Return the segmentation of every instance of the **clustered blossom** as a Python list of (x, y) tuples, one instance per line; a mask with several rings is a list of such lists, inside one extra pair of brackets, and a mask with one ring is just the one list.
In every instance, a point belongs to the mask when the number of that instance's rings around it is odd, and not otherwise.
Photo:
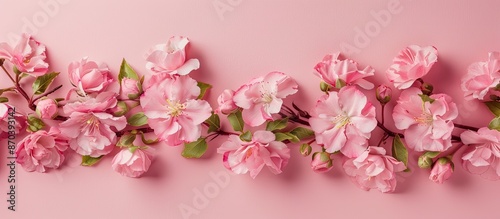
[(148, 118), (148, 123), (154, 130), (155, 135), (161, 140), (172, 146), (177, 146), (187, 142), (191, 142), (197, 140), (201, 135), (202, 127), (202, 123), (211, 116), (212, 109), (207, 101), (197, 99), (200, 93), (200, 89), (195, 80), (187, 76), (166, 78), (162, 81), (149, 87), (140, 98), (140, 102), (145, 114)]
[(112, 83), (113, 79), (110, 74), (108, 67), (104, 64), (100, 65), (94, 61), (89, 61), (87, 56), (80, 61), (76, 61), (71, 63), (68, 68), (70, 82), (74, 85), (81, 94), (85, 94), (97, 92), (100, 92), (106, 89), (108, 85)]
[(387, 76), (390, 82), (392, 82), (396, 88), (401, 89), (406, 89), (410, 87), (417, 79), (421, 78), (426, 75), (437, 61), (437, 49), (432, 46), (421, 47), (416, 45), (411, 45), (403, 50), (394, 58), (393, 63), (387, 71)]
[(343, 165), (346, 174), (350, 176), (353, 182), (357, 184), (361, 188), (365, 190), (376, 189), (382, 192), (393, 192), (396, 187), (396, 173), (403, 171), (407, 168), (403, 163), (390, 156), (386, 155), (386, 152), (384, 148), (371, 146), (358, 157), (348, 159)]
[(12, 47), (6, 43), (0, 43), (0, 59), (4, 59), (7, 60), (15, 66), (18, 71), (28, 74), (35, 77), (41, 76), (47, 73), (49, 65), (45, 60), (46, 58), (46, 49), (44, 45), (35, 40), (28, 34), (22, 34), (20, 40), (16, 46)]
[(415, 88), (410, 88), (402, 92), (393, 111), (393, 118), (397, 129), (404, 130), (405, 141), (408, 147), (416, 151), (444, 151), (448, 149), (452, 146), (451, 141), (451, 137), (454, 126), (453, 121), (458, 115), (458, 110), (456, 104), (452, 101), (451, 97), (445, 94), (435, 94), (428, 96), (423, 95), (419, 89)]
[(273, 119), (272, 115), (280, 112), (283, 103), (283, 99), (290, 95), (295, 94), (298, 90), (298, 85), (293, 79), (281, 72), (271, 72), (264, 76), (253, 79), (252, 81), (242, 86), (235, 91), (233, 98), (235, 105), (243, 109), (243, 118), (245, 123), (253, 127), (261, 125), (265, 122)]
[(264, 166), (267, 166), (273, 173), (278, 174), (282, 172), (282, 170), (287, 164), (290, 157), (290, 149), (283, 143), (276, 140), (274, 133), (267, 131), (256, 131), (250, 142), (243, 141), (236, 135), (230, 135), (227, 141), (220, 146), (217, 151), (218, 153), (223, 155), (223, 163), (226, 168), (237, 174), (244, 174), (249, 172), (251, 177), (254, 178), (258, 175)]
[(500, 52), (490, 52), (488, 55), (488, 61), (480, 62), (476, 62), (470, 65), (467, 73), (462, 80), (461, 88), (465, 93), (465, 99), (469, 100), (476, 99), (483, 100), (486, 95), (492, 88), (496, 88), (500, 82)]
[(334, 87), (336, 87), (338, 83), (345, 83), (348, 85), (357, 85), (365, 89), (373, 89), (374, 87), (373, 83), (370, 82), (363, 78), (374, 75), (375, 71), (372, 67), (368, 66), (363, 69), (358, 69), (358, 63), (353, 60), (349, 59), (339, 60), (340, 53), (335, 53), (333, 54), (329, 54), (324, 57), (322, 61), (317, 64), (314, 68), (315, 72), (313, 73), (318, 76), (326, 83)]
[(16, 162), (20, 164), (25, 170), (30, 172), (34, 171), (41, 172), (45, 172), (47, 168), (55, 169), (62, 165), (65, 157), (64, 152), (68, 147), (68, 141), (65, 137), (61, 136), (61, 132), (56, 127), (52, 127), (49, 131), (41, 130), (29, 135), (19, 142), (16, 152)]
[(324, 147), (328, 153), (332, 153), (340, 151), (347, 157), (356, 157), (362, 153), (368, 146), (368, 140), (377, 124), (375, 116), (375, 107), (368, 101), (366, 96), (354, 86), (347, 86), (336, 92), (331, 92), (327, 95), (323, 95), (318, 101), (312, 112), (312, 116), (309, 120), (311, 127), (314, 131), (316, 136), (316, 142)]
[(117, 139), (116, 132), (125, 128), (127, 124), (125, 116), (115, 117), (106, 110), (113, 108), (117, 103), (116, 94), (111, 92), (103, 92), (94, 97), (86, 97), (79, 101), (66, 104), (63, 108), (64, 112), (69, 118), (60, 124), (61, 133), (69, 139), (69, 143), (71, 148), (81, 155), (88, 155), (92, 157), (98, 157), (110, 153), (113, 149)]
[[(282, 174), (292, 155), (288, 143), (300, 143), (300, 155), (311, 156), (310, 169), (325, 174), (333, 168), (335, 160), (341, 160), (343, 171), (363, 190), (375, 189), (385, 193), (396, 191), (396, 174), (408, 169), (408, 148), (421, 154), (418, 163), (420, 168), (429, 169), (429, 179), (440, 184), (451, 178), (454, 171), (453, 157), (459, 150), (452, 150), (452, 141), (461, 142), (467, 147), (461, 156), (462, 166), (468, 171), (493, 180), (500, 180), (500, 126), (496, 118), (486, 127), (478, 129), (452, 122), (458, 115), (457, 106), (449, 95), (433, 92), (433, 86), (422, 81), (437, 61), (437, 49), (432, 46), (411, 45), (399, 52), (386, 72), (386, 76), (393, 86), (401, 91), (398, 98), (392, 98), (392, 89), (386, 85), (376, 86), (366, 79), (376, 73), (370, 65), (360, 69), (357, 62), (347, 58), (341, 59), (339, 53), (328, 54), (314, 68), (314, 74), (322, 79), (320, 87), (323, 92), (310, 112), (303, 110), (293, 102), (289, 107), (285, 102), (286, 98), (298, 92), (298, 83), (285, 73), (274, 71), (253, 79), (234, 90), (224, 89), (217, 99), (218, 107), (213, 108), (203, 97), (210, 85), (196, 81), (189, 73), (200, 68), (199, 59), (189, 59), (187, 54), (188, 38), (180, 36), (171, 37), (166, 43), (154, 46), (147, 54), (146, 67), (150, 74), (142, 78), (124, 59), (116, 78), (105, 64), (84, 58), (69, 64), (67, 73), (72, 86), (65, 98), (52, 97), (61, 86), (51, 89), (56, 73), (47, 74), (49, 65), (46, 61), (46, 47), (25, 33), (16, 45), (0, 44), (0, 62), (6, 74), (17, 76), (12, 87), (0, 90), (0, 138), (25, 131), (29, 132), (18, 144), (15, 151), (16, 161), (27, 171), (45, 172), (62, 166), (68, 148), (82, 156), (82, 165), (92, 165), (116, 149), (111, 166), (114, 171), (124, 176), (136, 178), (144, 175), (151, 167), (154, 155), (149, 146), (159, 142), (174, 146), (185, 145), (181, 155), (187, 158), (201, 158), (213, 139), (223, 136), (227, 138), (216, 150), (221, 156), (224, 167), (237, 174), (248, 174), (254, 179), (266, 166), (274, 174)], [(487, 60), (471, 64), (461, 84), (465, 98), (483, 100), (489, 95), (492, 100), (485, 103), (497, 116), (500, 99), (496, 94), (500, 89), (500, 52), (490, 52)], [(17, 93), (25, 98), (32, 112), (25, 114), (20, 112), (14, 113), (14, 106), (7, 103), (10, 99), (2, 94), (8, 92)], [(393, 106), (390, 99), (397, 99), (392, 114), (396, 132), (387, 127), (384, 108)], [(27, 93), (20, 82), (26, 74), (35, 78), (32, 93)], [(224, 115), (234, 131), (228, 131), (219, 118)], [(382, 119), (378, 120), (375, 105), (369, 101), (377, 99)], [(371, 135), (377, 127), (382, 131), (382, 135)], [(455, 128), (466, 129), (461, 134)], [(392, 146), (391, 154), (385, 151)], [(119, 86), (119, 93), (112, 91)], [(320, 150), (312, 151), (316, 145)]]
[(476, 132), (468, 130), (462, 133), (460, 137), (461, 137), (463, 143), (468, 146), (462, 157), (463, 163), (463, 167), (468, 171), (475, 174), (479, 174), (486, 178), (494, 180), (500, 179), (500, 132), (496, 130), (491, 130), (485, 127), (483, 127)]

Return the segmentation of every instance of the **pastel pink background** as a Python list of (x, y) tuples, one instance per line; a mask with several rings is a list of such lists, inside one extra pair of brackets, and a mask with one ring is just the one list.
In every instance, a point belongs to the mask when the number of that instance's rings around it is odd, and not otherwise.
[[(317, 78), (312, 75), (312, 67), (327, 53), (339, 50), (342, 43), (360, 47), (360, 52), (349, 55), (363, 66), (372, 65), (377, 71), (376, 82), (387, 83), (383, 73), (399, 50), (409, 44), (434, 45), (439, 49), (439, 62), (425, 79), (434, 84), (438, 92), (447, 91), (459, 104), (461, 113), (460, 122), (475, 126), (485, 125), (491, 116), (484, 107), (475, 102), (463, 103), (459, 83), (469, 64), (486, 58), (489, 51), (500, 50), (500, 1), (422, 1), (400, 0), (399, 14), (392, 14), (386, 26), (381, 26), (366, 45), (355, 45), (356, 27), (363, 29), (377, 21), (371, 13), (389, 9), (387, 1), (298, 1), (282, 0), (268, 1), (234, 0), (123, 1), (115, 0), (59, 1), (57, 10), (44, 20), (43, 10), (39, 3), (56, 2), (52, 0), (0, 0), (0, 41), (9, 41), (9, 35), (21, 32), (26, 19), (32, 21), (34, 16), (39, 18), (35, 37), (47, 45), (52, 69), (65, 74), (68, 63), (84, 56), (107, 63), (116, 74), (121, 61), (124, 57), (142, 74), (146, 74), (144, 55), (150, 46), (164, 42), (172, 35), (185, 35), (191, 39), (190, 55), (201, 60), (201, 69), (191, 75), (196, 78), (213, 84), (214, 88), (208, 96), (212, 104), (223, 88), (234, 88), (255, 76), (274, 70), (286, 72), (299, 82), (301, 90), (295, 101), (309, 110), (320, 95)], [(294, 144), (290, 162), (284, 173), (276, 176), (265, 170), (253, 181), (248, 175), (231, 176), (228, 184), (209, 199), (208, 205), (190, 218), (402, 218), (499, 218), (500, 182), (491, 182), (465, 172), (457, 162), (456, 174), (445, 184), (439, 185), (429, 181), (427, 171), (417, 169), (411, 174), (402, 176), (395, 194), (383, 194), (376, 191), (366, 192), (357, 188), (343, 172), (338, 160), (333, 171), (326, 174), (314, 174), (309, 167), (310, 158), (302, 158)], [(193, 206), (194, 192), (214, 183), (209, 173), (227, 173), (215, 148), (222, 141), (214, 141), (204, 159), (188, 160), (180, 157), (181, 147), (158, 147), (156, 159), (149, 173), (140, 179), (129, 179), (116, 173), (110, 168), (111, 156), (105, 159), (94, 168), (78, 167), (78, 158), (70, 157), (63, 169), (45, 174), (27, 173), (19, 165), (17, 171), (17, 212), (7, 211), (7, 197), (6, 142), (0, 140), (0, 218), (182, 218), (179, 208), (180, 204)], [(233, 9), (220, 17), (212, 4), (218, 1)], [(9, 85), (2, 75), (1, 88)], [(67, 91), (69, 83), (59, 78), (57, 83), (64, 83)], [(20, 99), (18, 105), (25, 104)]]

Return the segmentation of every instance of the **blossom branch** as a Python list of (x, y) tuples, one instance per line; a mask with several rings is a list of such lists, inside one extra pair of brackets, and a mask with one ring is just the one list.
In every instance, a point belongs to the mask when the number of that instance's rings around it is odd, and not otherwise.
[(478, 132), (477, 131), (480, 129), (475, 127), (474, 127), (466, 125), (465, 125), (454, 123), (454, 126), (458, 128), (470, 130)]

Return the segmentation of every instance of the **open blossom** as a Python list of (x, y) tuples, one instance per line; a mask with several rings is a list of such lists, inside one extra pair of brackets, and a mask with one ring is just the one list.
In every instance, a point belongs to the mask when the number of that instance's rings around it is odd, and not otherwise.
[(434, 165), (432, 169), (430, 174), (429, 179), (437, 183), (442, 184), (442, 183), (450, 178), (454, 170), (453, 163), (447, 158), (440, 158)]
[(231, 90), (227, 89), (225, 89), (222, 93), (217, 99), (219, 106), (216, 110), (215, 112), (218, 113), (228, 114), (232, 112), (238, 108), (233, 100), (233, 97), (235, 92)]
[(239, 136), (235, 135), (229, 136), (227, 141), (222, 144), (217, 151), (219, 154), (223, 154), (223, 163), (226, 168), (237, 174), (245, 174), (250, 171), (250, 177), (254, 178), (258, 175), (264, 166), (267, 166), (275, 174), (279, 174), (287, 164), (290, 157), (290, 149), (283, 143), (275, 140), (275, 134), (269, 131), (256, 131), (253, 136), (251, 141), (249, 142), (242, 141)]
[(110, 74), (108, 67), (104, 64), (99, 65), (93, 61), (89, 61), (87, 57), (86, 57), (81, 60), (70, 63), (68, 69), (70, 82), (78, 88), (79, 92), (84, 94), (103, 91), (107, 86), (113, 82), (113, 79)]
[(411, 45), (399, 52), (399, 54), (394, 58), (393, 63), (389, 68), (386, 73), (388, 78), (390, 82), (393, 82), (395, 87), (399, 89), (405, 89), (410, 87), (417, 79), (422, 77), (426, 75), (430, 70), (433, 65), (437, 62), (437, 49), (432, 46), (421, 47), (416, 45)]
[(52, 99), (46, 98), (39, 101), (36, 106), (36, 112), (38, 116), (42, 119), (50, 119), (55, 117), (56, 115), (57, 117), (58, 108), (57, 103)]
[(149, 153), (141, 149), (136, 149), (132, 151), (128, 148), (124, 148), (120, 152), (116, 154), (112, 161), (112, 169), (124, 176), (136, 178), (141, 176), (148, 171), (152, 161), (151, 156)]
[(201, 124), (211, 116), (212, 109), (208, 102), (204, 100), (198, 100), (197, 98), (200, 93), (200, 89), (195, 80), (187, 76), (166, 78), (160, 83), (158, 83), (147, 89), (141, 97), (140, 102), (145, 114), (148, 118), (148, 123), (160, 140), (165, 141), (168, 145), (176, 146), (188, 142), (196, 141), (201, 135)]
[(395, 173), (403, 171), (406, 169), (405, 164), (386, 154), (385, 148), (371, 146), (357, 158), (351, 158), (346, 161), (343, 166), (346, 174), (350, 176), (352, 181), (364, 190), (377, 189), (382, 192), (392, 192), (395, 190), (397, 182)]
[(339, 79), (346, 83), (348, 85), (357, 85), (365, 89), (373, 89), (374, 85), (363, 78), (374, 75), (375, 71), (372, 67), (368, 66), (363, 69), (358, 69), (358, 64), (353, 60), (349, 59), (339, 60), (340, 53), (335, 53), (333, 54), (329, 54), (324, 57), (323, 60), (316, 65), (314, 74), (315, 74), (328, 84), (335, 87)]
[(60, 124), (60, 129), (63, 135), (70, 139), (69, 143), (71, 148), (81, 155), (88, 155), (92, 157), (97, 157), (110, 153), (113, 149), (117, 139), (115, 131), (119, 131), (125, 128), (127, 124), (125, 116), (116, 117), (106, 111), (114, 107), (117, 103), (116, 94), (111, 92), (104, 92), (99, 94), (94, 98), (88, 97), (82, 101), (66, 104), (63, 108), (64, 113), (70, 118)]
[(463, 143), (468, 146), (462, 155), (463, 165), (464, 168), (471, 173), (475, 174), (479, 174), (488, 179), (495, 180), (500, 179), (500, 132), (483, 127), (476, 132), (468, 130), (462, 133), (460, 137)]
[(470, 65), (467, 73), (462, 80), (461, 88), (465, 93), (465, 99), (470, 100), (475, 98), (476, 99), (482, 100), (491, 88), (495, 88), (500, 82), (500, 52), (490, 52), (488, 55), (488, 61), (481, 62), (477, 62)]
[(281, 72), (271, 72), (264, 76), (256, 78), (247, 84), (240, 87), (235, 93), (233, 99), (236, 105), (237, 106), (243, 108), (243, 118), (245, 123), (254, 127), (262, 124), (268, 120), (272, 120), (272, 115), (280, 112), (283, 101), (282, 99), (290, 95), (295, 94), (298, 90), (298, 85), (293, 79)]
[(189, 41), (186, 37), (179, 36), (175, 36), (170, 38), (166, 44), (160, 44), (153, 47), (150, 52), (146, 60), (147, 61), (146, 68), (150, 70), (155, 73), (163, 73), (173, 75), (187, 75), (192, 71), (198, 69), (200, 66), (198, 59), (190, 59), (186, 61), (186, 53), (185, 49)]
[(424, 96), (420, 90), (416, 88), (410, 88), (402, 92), (393, 111), (393, 118), (397, 129), (404, 130), (405, 141), (408, 147), (417, 151), (444, 151), (448, 149), (452, 146), (451, 141), (451, 137), (454, 126), (452, 120), (458, 116), (458, 110), (456, 104), (452, 101), (451, 97), (445, 94), (434, 94), (430, 96)]
[(68, 143), (67, 139), (60, 135), (60, 131), (53, 126), (49, 131), (41, 130), (26, 136), (18, 145), (16, 152), (16, 162), (20, 164), (25, 170), (30, 172), (34, 171), (41, 172), (45, 172), (47, 168), (58, 169), (65, 159), (63, 152), (68, 148)]
[(328, 153), (332, 153), (340, 150), (346, 157), (356, 157), (366, 149), (371, 133), (375, 128), (377, 124), (375, 116), (375, 107), (368, 101), (366, 96), (354, 86), (346, 86), (338, 92), (331, 92), (327, 95), (321, 96), (312, 112), (312, 116), (309, 120), (311, 127), (316, 135), (316, 142), (324, 147)]
[(46, 47), (42, 44), (32, 38), (31, 35), (25, 33), (21, 36), (20, 40), (14, 48), (13, 48), (6, 43), (0, 43), (0, 59), (4, 59), (10, 62), (20, 71), (36, 77), (41, 76), (47, 73), (49, 64), (45, 61), (46, 57)]

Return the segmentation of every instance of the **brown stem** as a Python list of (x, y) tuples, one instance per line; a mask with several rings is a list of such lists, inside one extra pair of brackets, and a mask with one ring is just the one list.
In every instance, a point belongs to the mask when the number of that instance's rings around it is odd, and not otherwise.
[(454, 126), (458, 128), (470, 130), (478, 132), (477, 131), (480, 129), (478, 128), (466, 125), (458, 124), (454, 123)]
[[(377, 126), (382, 129), (385, 133), (392, 137), (393, 137), (397, 134), (402, 138), (404, 138), (404, 135), (400, 133), (394, 132), (385, 127), (381, 122), (377, 121)], [(461, 141), (461, 138), (458, 136), (452, 135), (451, 140), (460, 141)]]
[[(154, 130), (148, 127), (147, 128), (143, 128), (135, 129), (139, 132), (146, 133), (150, 133), (154, 131)], [(116, 136), (119, 137), (120, 137), (125, 134), (125, 133), (131, 131), (129, 130), (127, 131), (121, 131), (116, 133)]]
[(1, 66), (1, 67), (3, 70), (14, 84), (16, 84), (15, 80), (11, 77), (13, 76), (11, 76), (3, 65), (3, 62)]
[(43, 97), (47, 96), (53, 93), (61, 88), (62, 88), (63, 85), (60, 85), (51, 90), (39, 96), (31, 101), (31, 104), (34, 104), (35, 102)]

